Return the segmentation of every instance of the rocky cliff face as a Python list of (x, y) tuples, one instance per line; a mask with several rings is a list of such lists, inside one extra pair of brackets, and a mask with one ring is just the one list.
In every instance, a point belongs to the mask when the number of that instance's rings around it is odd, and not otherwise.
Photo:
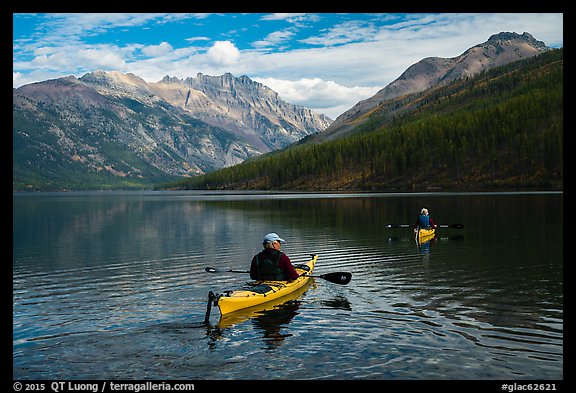
[(412, 65), (397, 79), (392, 82), (373, 96), (358, 103), (353, 107), (339, 116), (319, 138), (323, 140), (336, 138), (346, 134), (357, 125), (363, 121), (362, 117), (369, 113), (374, 108), (386, 101), (405, 95), (422, 91), (434, 86), (452, 81), (458, 78), (467, 77), (490, 68), (537, 55), (550, 49), (542, 42), (535, 39), (528, 33), (521, 34), (504, 32), (490, 36), (489, 40), (467, 50), (459, 56), (452, 58), (428, 57)]
[(199, 174), (238, 163), (257, 155), (286, 146), (310, 134), (324, 130), (332, 120), (309, 109), (289, 104), (281, 100), (275, 92), (245, 76), (237, 78), (229, 74), (213, 77), (200, 74), (195, 78), (180, 79), (167, 77), (157, 83), (148, 83), (133, 74), (96, 71), (79, 78), (69, 77), (27, 85), (13, 91), (14, 184), (26, 184), (26, 177), (49, 178), (55, 185), (60, 177), (72, 177), (81, 174), (106, 174), (110, 176), (152, 182), (171, 175), (184, 176)]
[(211, 125), (225, 128), (241, 135), (261, 151), (269, 151), (284, 147), (312, 133), (322, 131), (330, 125), (332, 120), (303, 107), (292, 105), (281, 100), (276, 92), (245, 76), (237, 78), (229, 73), (215, 77), (199, 73), (196, 78), (187, 78), (183, 80), (166, 76), (158, 83), (150, 86), (156, 95), (161, 97), (173, 105), (193, 114), (197, 118)]

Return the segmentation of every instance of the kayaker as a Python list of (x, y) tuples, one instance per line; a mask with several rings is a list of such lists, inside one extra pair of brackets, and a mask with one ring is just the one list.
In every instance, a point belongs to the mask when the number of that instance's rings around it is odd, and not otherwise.
[(281, 245), (285, 240), (281, 238), (275, 233), (268, 233), (263, 240), (263, 250), (252, 258), (250, 270), (250, 277), (255, 280), (265, 280), (288, 281), (296, 279), (299, 275), (294, 268), (288, 256), (284, 253), (280, 251)]
[(414, 230), (417, 230), (418, 228), (425, 229), (435, 229), (436, 225), (431, 217), (427, 208), (422, 208), (422, 209), (418, 218), (415, 224), (414, 225)]

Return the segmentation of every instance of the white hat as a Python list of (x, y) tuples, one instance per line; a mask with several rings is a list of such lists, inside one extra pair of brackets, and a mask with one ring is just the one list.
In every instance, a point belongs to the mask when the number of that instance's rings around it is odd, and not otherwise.
[(263, 240), (263, 244), (266, 244), (274, 241), (278, 241), (284, 244), (285, 240), (281, 238), (275, 233), (270, 233), (266, 235)]

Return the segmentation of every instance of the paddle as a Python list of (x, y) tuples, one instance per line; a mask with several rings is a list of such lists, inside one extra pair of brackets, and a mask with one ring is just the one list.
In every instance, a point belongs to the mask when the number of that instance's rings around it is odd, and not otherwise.
[[(412, 228), (413, 226), (414, 225), (404, 224), (387, 224), (386, 227), (389, 228), (395, 228), (393, 229), (400, 228)], [(451, 225), (439, 224), (441, 225), (436, 225), (441, 228), (446, 228), (461, 229), (464, 227), (463, 224), (449, 224)]]
[(437, 227), (445, 228), (462, 229), (464, 227), (463, 224), (453, 224), (449, 225), (441, 224)]
[[(348, 272), (335, 272), (333, 273), (328, 273), (320, 275), (310, 275), (306, 273), (302, 274), (309, 277), (316, 278), (321, 278), (330, 282), (337, 284), (346, 285), (351, 281), (352, 274)], [(223, 270), (210, 267), (206, 267), (204, 271), (211, 273), (220, 273), (224, 272), (239, 273), (251, 273), (248, 271), (242, 271), (227, 269), (229, 270)]]

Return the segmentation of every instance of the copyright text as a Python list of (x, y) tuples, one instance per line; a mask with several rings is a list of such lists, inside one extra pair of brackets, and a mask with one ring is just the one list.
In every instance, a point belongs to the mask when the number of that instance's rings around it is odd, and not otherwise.
[(67, 392), (90, 392), (94, 393), (115, 392), (132, 392), (137, 393), (147, 391), (194, 391), (195, 387), (193, 383), (141, 382), (124, 382), (120, 383), (107, 381), (91, 382), (75, 382), (65, 381), (43, 382), (23, 382), (17, 381), (13, 383), (13, 391), (18, 392), (52, 392), (56, 393)]

